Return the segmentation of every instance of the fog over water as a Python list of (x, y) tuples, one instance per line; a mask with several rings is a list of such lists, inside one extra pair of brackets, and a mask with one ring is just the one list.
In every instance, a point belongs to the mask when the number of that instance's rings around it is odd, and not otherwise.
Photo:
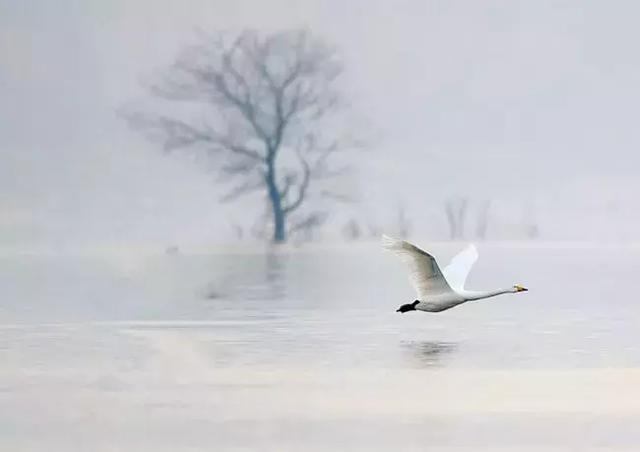
[[(33, 451), (136, 450), (266, 450), (422, 450), (426, 442), (435, 451), (508, 451), (630, 451), (640, 443), (636, 426), (640, 417), (638, 303), (627, 295), (623, 281), (632, 281), (639, 253), (621, 246), (583, 247), (517, 245), (480, 247), (481, 258), (468, 283), (471, 288), (501, 287), (520, 280), (532, 288), (528, 293), (469, 303), (440, 314), (393, 312), (398, 305), (414, 298), (402, 267), (369, 243), (336, 250), (269, 254), (131, 255), (68, 257), (16, 257), (0, 260), (0, 284), (4, 295), (0, 313), (0, 449)], [(438, 245), (431, 250), (445, 260), (456, 251), (457, 245)], [(611, 276), (585, 279), (585, 275), (601, 275), (604, 261)]]
[[(640, 102), (639, 4), (633, 2), (535, 1), (454, 1), (123, 0), (0, 0), (0, 451), (380, 451), (491, 452), (636, 451), (640, 442), (640, 310), (634, 285), (640, 262), (640, 228), (637, 119)], [(231, 158), (226, 162), (198, 152), (163, 153), (161, 140), (151, 141), (125, 120), (136, 108), (153, 113), (160, 104), (148, 88), (160, 81), (180, 53), (205, 33), (254, 31), (264, 33), (302, 28), (334, 46), (345, 69), (339, 82), (345, 114), (334, 121), (367, 145), (331, 160), (330, 169), (351, 168), (340, 177), (311, 185), (301, 212), (328, 215), (289, 236), (289, 243), (272, 246), (265, 199), (269, 162), (258, 163), (262, 190), (223, 204), (220, 199), (249, 171)], [(476, 242), (480, 256), (466, 284), (477, 291), (525, 285), (530, 291), (467, 303), (439, 314), (394, 311), (416, 297), (401, 263), (379, 247), (382, 232), (407, 237), (446, 265), (468, 242)], [(289, 158), (299, 157), (303, 173), (279, 166), (276, 188), (287, 205), (312, 171), (299, 150), (287, 142)], [(242, 177), (232, 184), (217, 172), (226, 163)], [(182, 105), (167, 103), (161, 113), (184, 113)], [(338, 202), (326, 196), (327, 189), (344, 196)]]

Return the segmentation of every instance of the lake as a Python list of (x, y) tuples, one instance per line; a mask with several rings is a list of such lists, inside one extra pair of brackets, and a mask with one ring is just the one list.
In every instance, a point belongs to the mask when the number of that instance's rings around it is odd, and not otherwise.
[[(480, 258), (467, 282), (470, 289), (487, 289), (522, 284), (531, 291), (469, 303), (438, 314), (394, 311), (415, 298), (400, 261), (370, 243), (320, 248), (316, 245), (276, 252), (247, 250), (185, 251), (168, 255), (143, 251), (49, 255), (4, 255), (0, 260), (0, 450), (95, 451), (204, 451), (395, 450), (472, 451), (638, 450), (640, 446), (640, 309), (634, 281), (640, 264), (640, 248), (620, 245), (548, 244), (531, 243), (479, 244)], [(463, 245), (441, 243), (428, 247), (444, 265)]]

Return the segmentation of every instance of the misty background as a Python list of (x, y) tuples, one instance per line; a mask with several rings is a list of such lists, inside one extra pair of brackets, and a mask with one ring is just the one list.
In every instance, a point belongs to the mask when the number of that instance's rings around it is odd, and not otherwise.
[[(640, 307), (630, 286), (640, 266), (638, 112), (640, 101), (639, 4), (635, 2), (535, 1), (223, 0), (0, 0), (0, 450), (41, 451), (336, 451), (428, 450), (433, 451), (640, 451)], [(323, 132), (333, 135), (342, 127), (366, 144), (329, 160), (328, 171), (348, 166), (352, 171), (312, 186), (300, 213), (321, 212), (319, 226), (289, 237), (293, 246), (272, 247), (266, 198), (270, 162), (247, 151), (262, 190), (226, 203), (220, 201), (244, 181), (243, 162), (211, 158), (201, 152), (163, 152), (163, 143), (132, 127), (131, 112), (186, 117), (180, 102), (160, 104), (151, 90), (201, 34), (239, 36), (259, 37), (289, 36), (274, 43), (278, 55), (299, 55), (299, 29), (334, 47), (344, 70), (336, 82), (346, 107)], [(495, 289), (521, 283), (531, 291), (468, 304), (437, 314), (396, 312), (398, 306), (416, 299), (404, 266), (377, 244), (381, 233), (407, 238), (432, 253), (443, 267), (470, 241), (476, 242), (481, 259), (468, 276), (469, 289)], [(312, 168), (292, 143), (307, 131), (298, 116), (282, 142), (276, 190), (290, 209)], [(206, 101), (223, 109), (205, 119), (235, 120), (243, 112), (220, 88), (220, 78), (205, 71)], [(255, 139), (246, 123), (235, 138), (244, 146), (259, 145), (268, 158), (274, 139)], [(277, 130), (282, 111), (258, 92), (268, 131)], [(239, 177), (221, 183), (220, 168), (238, 165)], [(300, 67), (277, 58), (270, 75)], [(348, 202), (322, 198), (325, 188), (344, 196)], [(284, 85), (255, 83), (271, 95)], [(251, 50), (238, 67), (254, 69)], [(315, 64), (320, 73), (332, 72), (331, 64)]]
[(355, 173), (339, 183), (357, 202), (332, 204), (329, 218), (316, 239), (343, 240), (345, 224), (354, 219), (366, 227), (395, 232), (400, 214), (404, 216), (413, 234), (436, 241), (450, 238), (444, 204), (453, 199), (468, 199), (470, 214), (464, 238), (474, 239), (474, 212), (490, 201), (487, 240), (633, 241), (638, 239), (638, 130), (636, 124), (640, 96), (637, 16), (640, 6), (632, 2), (587, 3), (576, 0), (527, 2), (415, 1), (188, 1), (72, 1), (58, 2), (1, 0), (0, 5), (0, 155), (0, 241), (4, 249), (59, 251), (86, 247), (127, 246), (214, 245), (238, 240), (234, 225), (250, 230), (264, 205), (260, 194), (223, 205), (219, 200), (225, 191), (206, 162), (187, 153), (168, 155), (128, 127), (117, 111), (146, 97), (146, 87), (172, 63), (180, 50), (193, 42), (196, 31), (256, 29), (267, 32), (305, 27), (337, 48), (344, 65), (343, 84), (357, 128), (367, 136), (368, 148), (348, 154)]

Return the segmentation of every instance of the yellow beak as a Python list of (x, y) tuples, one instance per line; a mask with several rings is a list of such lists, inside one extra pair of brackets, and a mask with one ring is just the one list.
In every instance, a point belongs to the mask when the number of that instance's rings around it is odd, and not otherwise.
[(516, 284), (515, 287), (517, 292), (526, 291), (528, 291), (528, 289), (520, 285)]

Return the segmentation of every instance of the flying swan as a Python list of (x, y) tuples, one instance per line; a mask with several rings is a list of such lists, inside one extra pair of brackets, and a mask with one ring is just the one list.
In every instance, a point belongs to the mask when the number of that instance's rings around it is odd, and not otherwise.
[(440, 312), (469, 301), (488, 298), (503, 294), (527, 291), (528, 289), (517, 284), (510, 288), (490, 291), (470, 291), (463, 289), (467, 276), (479, 256), (474, 245), (470, 245), (452, 259), (451, 263), (441, 271), (434, 257), (410, 243), (384, 235), (382, 235), (382, 244), (384, 248), (393, 252), (403, 259), (410, 266), (410, 279), (418, 295), (418, 299), (411, 303), (400, 306), (396, 311), (401, 313), (418, 310), (429, 312)]

